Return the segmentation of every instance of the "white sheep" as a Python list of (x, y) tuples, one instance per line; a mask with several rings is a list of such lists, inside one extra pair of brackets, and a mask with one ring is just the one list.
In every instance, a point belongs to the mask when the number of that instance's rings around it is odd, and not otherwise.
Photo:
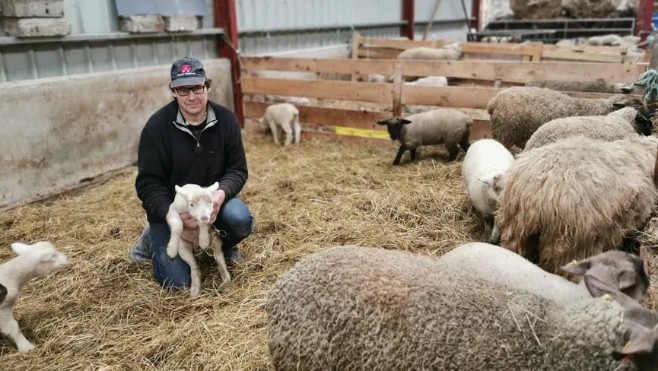
[(269, 291), (265, 307), (268, 319), (268, 349), (275, 370), (530, 370), (542, 371), (567, 370), (591, 371), (612, 370), (655, 370), (658, 351), (656, 346), (658, 315), (592, 276), (585, 276), (585, 284), (595, 297), (559, 305), (540, 296), (489, 281), (473, 278), (437, 263), (435, 259), (403, 251), (375, 248), (336, 247), (325, 249), (302, 260), (280, 278)]
[(497, 243), (499, 239), (499, 232), (494, 223), (494, 215), (497, 210), (502, 186), (501, 181), (502, 177), (514, 160), (513, 155), (501, 144), (493, 139), (480, 139), (471, 144), (464, 158), (462, 166), (462, 176), (471, 202), (475, 208), (482, 216), (485, 222), (485, 235), (489, 242)]
[[(211, 232), (210, 220), (213, 209), (213, 193), (218, 190), (219, 184), (216, 182), (205, 188), (195, 184), (186, 184), (182, 186), (175, 185), (176, 195), (166, 215), (166, 220), (170, 228), (171, 234), (167, 247), (167, 255), (173, 260), (178, 254), (190, 266), (191, 276), (190, 294), (197, 297), (200, 289), (200, 271), (193, 253), (194, 246), (197, 245), (205, 249), (212, 243), (215, 259), (218, 264), (220, 275), (224, 284), (230, 282), (230, 278), (223, 253), (221, 239)], [(180, 214), (189, 212), (191, 217), (198, 223), (198, 231), (188, 231), (183, 229), (183, 222)]]
[(448, 86), (448, 81), (446, 77), (442, 76), (428, 76), (426, 77), (422, 77), (415, 81), (409, 82), (405, 82), (406, 85), (419, 86), (426, 86), (443, 87)]
[[(577, 300), (592, 297), (582, 279), (579, 284), (572, 282), (561, 276), (549, 273), (517, 254), (500, 246), (478, 242), (472, 242), (458, 246), (439, 257), (438, 263), (475, 279), (481, 279), (506, 285), (515, 289), (526, 291), (553, 301), (561, 305), (567, 305)], [(565, 272), (577, 277), (592, 276), (605, 283), (612, 288), (616, 288), (638, 302), (642, 302), (650, 284), (646, 264), (637, 256), (617, 250), (612, 250), (578, 261), (574, 261), (559, 268)]]
[(594, 80), (577, 81), (563, 80), (548, 80), (544, 79), (536, 80), (530, 80), (525, 83), (525, 86), (530, 87), (535, 87), (548, 88), (553, 90), (562, 91), (593, 92), (600, 93), (627, 94), (633, 91), (633, 83), (610, 83), (601, 78)]
[(654, 184), (654, 173), (658, 138), (637, 135), (611, 142), (590, 139), (583, 136), (572, 136), (519, 154), (504, 176), (499, 208), (495, 221), (501, 232), (500, 245), (536, 263), (549, 272), (559, 274), (559, 267), (573, 260), (589, 257), (604, 251), (621, 248), (632, 251), (635, 243), (633, 236), (637, 231), (642, 230), (650, 219), (658, 201), (658, 191)]
[(275, 144), (280, 144), (280, 138), (284, 132), (286, 137), (285, 136), (284, 146), (293, 143), (293, 139), (295, 144), (299, 143), (301, 138), (301, 126), (299, 122), (299, 111), (295, 106), (289, 103), (281, 103), (268, 106), (264, 114), (259, 120), (261, 127), (265, 130), (269, 129), (272, 133)]
[(377, 121), (377, 124), (386, 126), (392, 140), (398, 140), (401, 144), (392, 165), (399, 165), (402, 155), (406, 150), (410, 150), (412, 162), (416, 157), (416, 151), (419, 146), (444, 144), (449, 151), (449, 161), (456, 160), (460, 146), (467, 152), (469, 145), (468, 137), (473, 120), (467, 115), (459, 110), (447, 108), (440, 108), (403, 117), (394, 117)]
[(572, 97), (564, 93), (545, 88), (531, 87), (511, 87), (502, 90), (489, 100), (487, 110), (490, 115), (491, 132), (494, 139), (499, 141), (509, 149), (514, 145), (524, 149), (525, 143), (540, 126), (553, 119), (564, 117), (591, 115), (604, 115), (618, 109), (622, 106), (628, 106), (637, 107), (642, 106), (642, 102), (636, 98), (621, 95), (613, 95), (607, 98), (592, 99)]
[(401, 52), (397, 57), (397, 59), (408, 60), (457, 60), (461, 57), (462, 51), (461, 43), (452, 43), (441, 48), (421, 47), (412, 47)]
[(13, 315), (13, 309), (21, 288), (32, 278), (42, 277), (69, 268), (69, 263), (67, 257), (56, 249), (52, 243), (47, 241), (42, 241), (31, 244), (17, 242), (11, 244), (11, 248), (18, 256), (0, 265), (0, 284), (4, 289), (5, 295), (0, 305), (0, 332), (12, 338), (19, 351), (28, 351), (34, 348), (33, 344), (26, 339)]
[(645, 108), (640, 111), (632, 107), (624, 107), (607, 115), (591, 116), (575, 116), (551, 120), (540, 127), (535, 131), (525, 145), (525, 151), (535, 148), (572, 136), (581, 135), (589, 138), (606, 141), (613, 141), (629, 137), (637, 134), (650, 135), (653, 128), (653, 124), (647, 116), (649, 113)]

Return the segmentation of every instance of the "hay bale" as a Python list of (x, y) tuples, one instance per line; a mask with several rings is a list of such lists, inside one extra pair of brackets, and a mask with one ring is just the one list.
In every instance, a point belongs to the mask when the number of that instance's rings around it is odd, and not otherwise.
[(514, 14), (515, 19), (523, 19), (527, 20), (536, 19), (550, 19), (559, 17), (562, 12), (562, 0), (510, 0), (510, 6)]

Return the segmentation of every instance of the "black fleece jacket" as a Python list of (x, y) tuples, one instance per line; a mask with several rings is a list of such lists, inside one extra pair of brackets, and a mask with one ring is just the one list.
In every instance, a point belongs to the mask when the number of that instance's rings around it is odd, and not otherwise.
[(188, 129), (179, 111), (177, 101), (172, 101), (153, 114), (148, 120), (141, 133), (138, 149), (138, 172), (135, 183), (137, 194), (146, 212), (148, 221), (153, 222), (166, 223), (165, 216), (175, 195), (175, 185), (181, 186), (188, 183), (193, 183), (205, 187), (219, 181), (219, 186), (226, 194), (226, 200), (236, 196), (246, 183), (248, 176), (247, 164), (239, 125), (233, 112), (218, 104), (209, 101), (207, 124), (201, 133), (198, 141)]

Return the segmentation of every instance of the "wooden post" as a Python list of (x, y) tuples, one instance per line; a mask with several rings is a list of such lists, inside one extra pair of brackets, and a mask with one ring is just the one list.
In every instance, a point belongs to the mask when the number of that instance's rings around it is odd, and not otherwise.
[(226, 37), (218, 41), (217, 51), (218, 57), (230, 59), (231, 65), (231, 76), (233, 88), (234, 107), (234, 111), (241, 127), (244, 128), (244, 122), (243, 99), (240, 82), (241, 80), (241, 69), (238, 49), (239, 39), (237, 23), (235, 0), (214, 0), (214, 10), (215, 26), (219, 28), (223, 28)]
[(393, 80), (392, 103), (392, 113), (394, 117), (402, 115), (402, 106), (401, 104), (402, 86), (404, 83), (404, 77), (402, 74), (402, 66), (396, 62), (394, 66)]
[[(351, 50), (352, 55), (351, 56), (353, 60), (357, 60), (359, 57), (359, 50), (361, 46), (362, 40), (363, 39), (360, 33), (356, 31), (354, 31), (352, 35), (352, 52)], [(360, 75), (356, 73), (353, 73), (351, 77), (351, 81), (356, 81), (359, 79)]]
[(415, 7), (414, 0), (402, 0), (402, 20), (407, 24), (401, 27), (400, 36), (406, 37), (410, 40), (414, 40), (415, 32), (415, 15), (414, 17)]

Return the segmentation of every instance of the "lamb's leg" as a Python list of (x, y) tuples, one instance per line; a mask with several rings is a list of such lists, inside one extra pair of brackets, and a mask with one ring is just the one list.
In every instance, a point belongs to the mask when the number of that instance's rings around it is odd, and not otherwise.
[(410, 157), (411, 161), (415, 161), (417, 157), (417, 148), (413, 148), (411, 149), (410, 150)]
[(406, 145), (402, 144), (401, 145), (395, 158), (393, 162), (393, 165), (399, 165), (400, 163), (401, 158), (403, 154), (407, 149)]
[(273, 137), (274, 141), (274, 143), (278, 145), (280, 144), (279, 139), (279, 132), (278, 127), (274, 122), (270, 121), (269, 124)]
[(194, 297), (198, 296), (200, 291), (200, 270), (197, 263), (193, 253), (193, 245), (185, 240), (180, 240), (180, 246), (179, 253), (182, 260), (188, 264), (190, 268), (190, 276), (191, 280), (190, 291), (190, 295)]
[(210, 240), (209, 235), (210, 237), (209, 225), (204, 223), (200, 223), (199, 226), (199, 246), (204, 249), (208, 248), (210, 244)]
[(492, 230), (489, 240), (489, 242), (490, 244), (499, 245), (500, 241), (500, 231), (497, 225), (494, 224)]
[(4, 312), (0, 317), (0, 332), (8, 336), (13, 340), (17, 347), (19, 351), (24, 352), (28, 351), (34, 348), (34, 346), (31, 342), (27, 340), (21, 331), (19, 326), (17, 322), (14, 318), (12, 312)]
[(459, 149), (457, 145), (455, 144), (453, 145), (447, 145), (447, 147), (449, 155), (449, 161), (453, 161), (457, 158), (459, 151)]
[(223, 286), (231, 282), (231, 277), (228, 271), (224, 256), (222, 249), (222, 242), (219, 237), (215, 237), (212, 242), (213, 246), (214, 253), (214, 257), (218, 265), (219, 272), (222, 279), (222, 286)]
[(282, 129), (285, 134), (285, 137), (284, 146), (286, 146), (292, 143), (293, 137), (293, 133), (289, 123), (282, 126)]
[(484, 233), (487, 239), (490, 239), (492, 233), (493, 225), (493, 218), (490, 216), (486, 216), (484, 220), (484, 227), (485, 225)]
[(469, 140), (469, 136), (467, 133), (462, 139), (459, 144), (463, 149), (466, 153), (467, 152), (470, 145)]
[(297, 145), (300, 141), (301, 137), (301, 126), (298, 121), (295, 121), (294, 126), (294, 135), (295, 137), (294, 141)]
[(180, 216), (177, 212), (170, 208), (166, 216), (166, 220), (169, 226), (170, 230), (170, 237), (169, 241), (167, 245), (167, 255), (171, 258), (169, 259), (174, 259), (178, 253), (178, 246), (180, 238), (183, 228), (183, 224), (182, 220)]

